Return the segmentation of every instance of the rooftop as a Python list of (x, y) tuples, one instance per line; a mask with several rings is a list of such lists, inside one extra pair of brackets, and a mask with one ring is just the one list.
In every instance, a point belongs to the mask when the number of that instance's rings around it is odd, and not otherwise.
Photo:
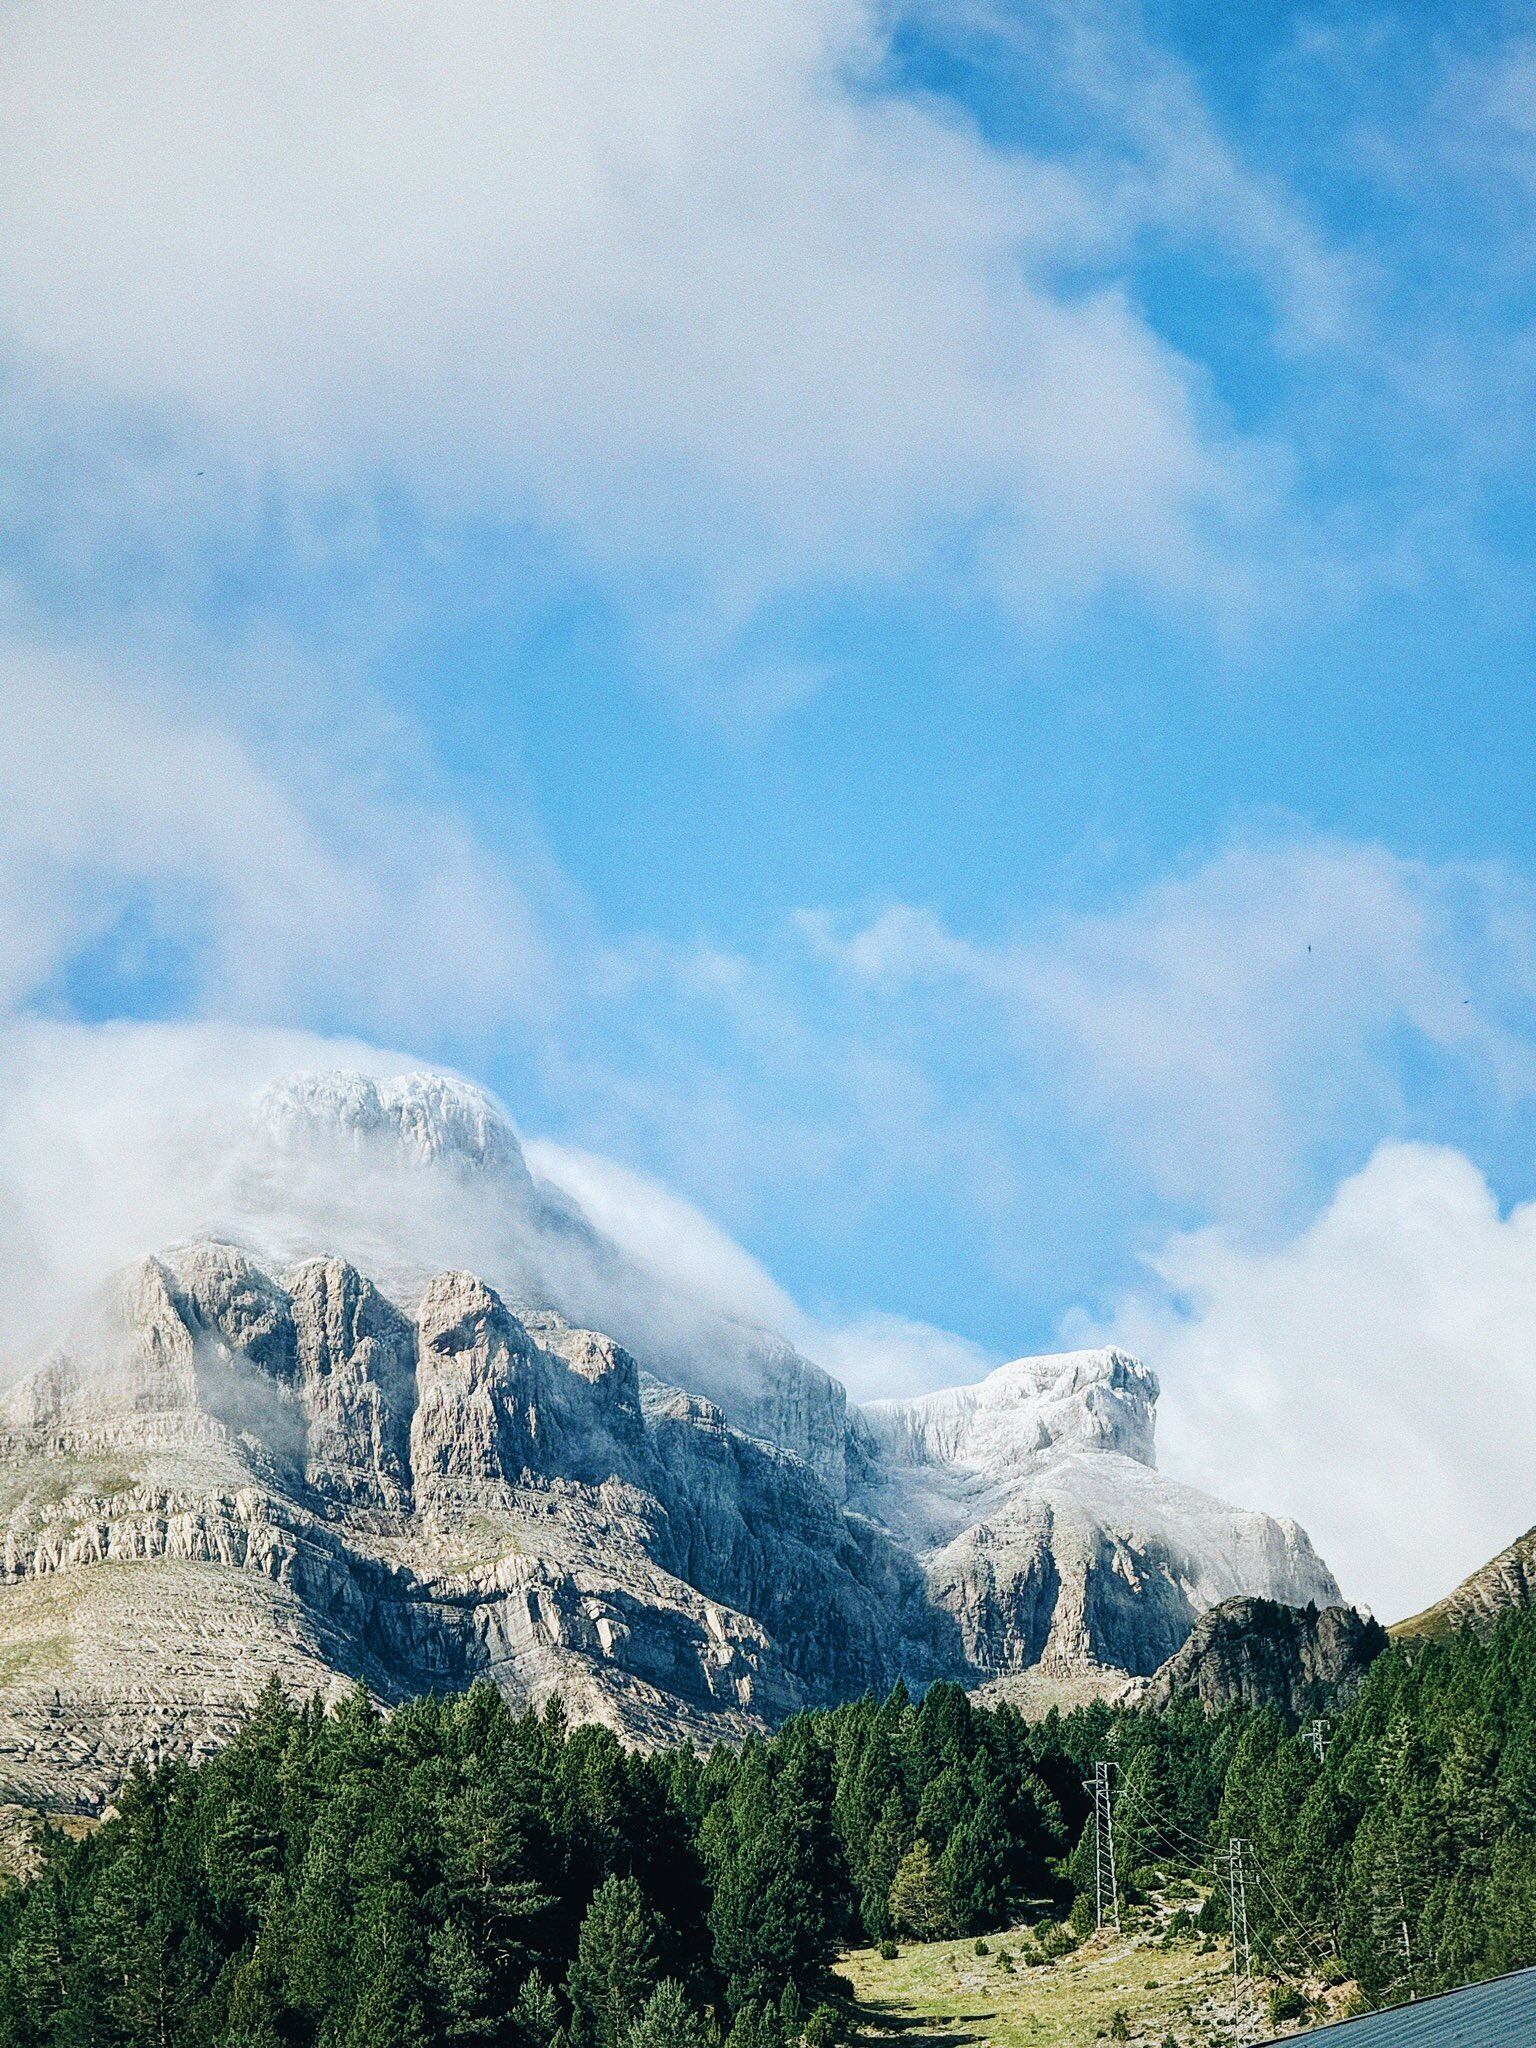
[(1536, 2041), (1536, 1968), (1530, 1968), (1430, 1998), (1287, 2037), (1294, 2041), (1317, 2041), (1327, 2048), (1530, 2048)]

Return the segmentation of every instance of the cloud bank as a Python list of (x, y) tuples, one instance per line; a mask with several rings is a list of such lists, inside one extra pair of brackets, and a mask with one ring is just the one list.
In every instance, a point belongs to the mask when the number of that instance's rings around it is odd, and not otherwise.
[[(1536, 1368), (1536, 1203), (1503, 1214), (1482, 1172), (1452, 1147), (1383, 1144), (1299, 1232), (1257, 1249), (1221, 1226), (1171, 1236), (1107, 1321), (1080, 1314), (1065, 1319), (1063, 1342), (1116, 1341), (1154, 1362), (1165, 1387), (1159, 1434), (1163, 1467), (1223, 1496), (1301, 1518), (1349, 1591), (1391, 1618), (1425, 1605), (1527, 1523), (1536, 1435), (1528, 1394)], [(617, 1286), (638, 1342), (719, 1348), (720, 1319), (778, 1331), (868, 1399), (978, 1379), (998, 1358), (955, 1334), (895, 1315), (845, 1315), (804, 1306), (708, 1215), (650, 1176), (586, 1151), (535, 1139), (525, 1149), (535, 1176), (563, 1193), (631, 1265), (621, 1270), (560, 1231), (545, 1245), (450, 1176), (398, 1175), (348, 1154), (343, 1188), (332, 1157), (261, 1163), (249, 1136), (253, 1093), (294, 1071), (348, 1068), (384, 1077), (410, 1064), (399, 1052), (304, 1033), (225, 1025), (83, 1025), (36, 1021), (7, 1026), (0, 1047), (0, 1359), (9, 1371), (26, 1362), (105, 1273), (183, 1236), (223, 1230), (280, 1243), (289, 1215), (306, 1251), (317, 1214), (335, 1214), (335, 1247), (385, 1276), (402, 1255), (425, 1270), (466, 1262), (514, 1291), (524, 1271), (617, 1313)]]
[(320, 1250), (351, 1258), (383, 1285), (408, 1293), (436, 1271), (467, 1266), (519, 1300), (525, 1287), (563, 1301), (663, 1364), (698, 1353), (712, 1380), (730, 1376), (733, 1347), (751, 1364), (743, 1327), (780, 1334), (839, 1375), (859, 1399), (977, 1376), (996, 1362), (959, 1338), (900, 1317), (823, 1318), (806, 1312), (757, 1260), (694, 1206), (652, 1178), (598, 1156), (536, 1139), (524, 1151), (536, 1179), (565, 1198), (554, 1216), (524, 1197), (521, 1169), (509, 1184), (464, 1177), (452, 1159), (440, 1168), (303, 1113), (303, 1084), (276, 1122), (262, 1104), (267, 1091), (298, 1076), (339, 1073), (387, 1080), (413, 1068), (409, 1056), (352, 1040), (228, 1023), (83, 1025), (32, 1019), (0, 1028), (0, 1377), (25, 1367), (111, 1272), (190, 1236), (228, 1236), (282, 1265)]
[(1315, 1200), (1353, 1151), (1356, 1164), (1383, 1130), (1478, 1098), (1496, 1114), (1536, 1096), (1536, 896), (1504, 866), (1418, 862), (1370, 844), (1292, 831), (1233, 845), (1113, 906), (1055, 918), (1014, 936), (982, 940), (954, 931), (923, 906), (895, 905), (851, 931), (824, 912), (801, 915), (810, 944), (880, 1015), (922, 1018), (953, 1035), (984, 1033), (1016, 1098), (1045, 1064), (1080, 1116), (1103, 1131), (1114, 1155), (1167, 1202), (1249, 1225), (1271, 1225)]
[(1110, 584), (1202, 606), (1234, 594), (1231, 537), (1265, 512), (1267, 456), (1224, 429), (1195, 370), (1159, 339), (1116, 278), (1127, 225), (1086, 176), (988, 142), (960, 109), (898, 77), (888, 11), (867, 0), (694, 0), (659, 11), (612, 0), (565, 8), (475, 0), (430, 9), (383, 0), (346, 8), (149, 0), (127, 21), (100, 0), (22, 0), (7, 11), (0, 111), (0, 336), (31, 471), (112, 450), (111, 519), (192, 519), (216, 500), (256, 517), (268, 485), (312, 506), (402, 489), (434, 520), (520, 520), (623, 589), (683, 666), (739, 635), (776, 591), (931, 570), (940, 558), (1025, 606)]
[(1168, 1467), (1245, 1502), (1279, 1503), (1303, 1521), (1349, 1591), (1390, 1621), (1415, 1613), (1521, 1533), (1536, 1517), (1536, 1408), (1536, 1203), (1502, 1212), (1482, 1172), (1453, 1148), (1388, 1143), (1341, 1186), (1317, 1218), (1293, 1238), (1267, 1251), (1244, 1250), (1220, 1229), (1174, 1237), (1153, 1260), (1157, 1283), (1123, 1304), (1111, 1333), (1156, 1362), (1166, 1388), (1159, 1433)]
[[(466, 1033), (542, 1009), (556, 976), (535, 877), (543, 872), (535, 837), (520, 873), (517, 848), (491, 856), (447, 803), (390, 782), (376, 758), (352, 739), (345, 717), (297, 736), (251, 733), (203, 679), (179, 678), (172, 667), (49, 652), (19, 629), (0, 641), (0, 1011), (56, 993), (84, 955), (130, 989), (158, 985), (174, 1004), (255, 1020), (348, 1018), (379, 1032), (422, 1032), (455, 1014)], [(214, 668), (221, 685), (234, 664)]]
[(524, 1147), (532, 1170), (569, 1194), (595, 1225), (635, 1260), (677, 1290), (726, 1313), (777, 1331), (845, 1383), (855, 1400), (895, 1397), (981, 1378), (999, 1362), (995, 1356), (951, 1331), (887, 1312), (849, 1318), (808, 1312), (756, 1259), (699, 1209), (653, 1178), (607, 1158), (538, 1139)]

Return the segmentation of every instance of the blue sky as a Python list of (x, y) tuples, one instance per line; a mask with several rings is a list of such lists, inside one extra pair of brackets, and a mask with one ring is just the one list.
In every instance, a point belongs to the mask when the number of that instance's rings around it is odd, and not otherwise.
[[(1378, 1460), (1441, 1505), (1381, 1597), (1401, 1598), (1532, 1518), (1515, 1476), (1474, 1516), (1486, 1446), (1432, 1387), (1483, 1360), (1486, 1410), (1527, 1384), (1519, 1204), (1536, 1195), (1533, 371), (1536, 367), (1536, 20), (1516, 5), (876, 4), (866, 0), (498, 5), (226, 6), (13, 0), (0, 17), (1, 696), (0, 997), (16, 1029), (187, 1020), (347, 1035), (463, 1067), (498, 1090), (526, 1131), (649, 1177), (715, 1219), (815, 1315), (870, 1336), (848, 1368), (866, 1393), (1088, 1333), (1135, 1336), (1183, 1399), (1185, 1467), (1314, 1517), (1315, 1415), (1336, 1435), (1397, 1400)], [(1380, 1252), (1409, 1212), (1441, 1219), (1448, 1295), (1383, 1331), (1384, 1279), (1320, 1331), (1296, 1307), (1363, 1203)], [(1222, 1407), (1234, 1383), (1268, 1390), (1242, 1426)]]

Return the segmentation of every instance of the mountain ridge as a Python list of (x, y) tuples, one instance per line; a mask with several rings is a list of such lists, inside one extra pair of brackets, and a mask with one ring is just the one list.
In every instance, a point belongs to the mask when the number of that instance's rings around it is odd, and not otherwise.
[(1536, 1605), (1536, 1527), (1519, 1537), (1428, 1608), (1391, 1626), (1393, 1638), (1443, 1640), (1464, 1628), (1483, 1634), (1489, 1633), (1506, 1613), (1526, 1610)]
[(192, 1753), (229, 1732), (254, 1679), (273, 1675), (306, 1692), (361, 1682), (384, 1701), (489, 1676), (515, 1701), (555, 1698), (637, 1741), (733, 1739), (795, 1710), (903, 1679), (1057, 1684), (1153, 1672), (1185, 1639), (1200, 1612), (1237, 1591), (1329, 1604), (1338, 1588), (1295, 1525), (1229, 1508), (1155, 1470), (1155, 1374), (1116, 1350), (1012, 1361), (975, 1387), (854, 1409), (840, 1384), (775, 1334), (667, 1289), (528, 1173), (513, 1127), (483, 1092), (438, 1076), (298, 1078), (257, 1101), (248, 1150), (228, 1163), (225, 1235), (183, 1240), (114, 1278), (4, 1403), (0, 1432), (0, 1787), (41, 1804), (102, 1799), (132, 1754)]

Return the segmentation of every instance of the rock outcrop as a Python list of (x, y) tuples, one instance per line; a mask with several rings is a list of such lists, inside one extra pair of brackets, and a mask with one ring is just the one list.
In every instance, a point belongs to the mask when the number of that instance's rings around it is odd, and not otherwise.
[(15, 1799), (88, 1808), (106, 1798), (133, 1756), (194, 1752), (226, 1736), (264, 1677), (327, 1695), (358, 1681), (385, 1700), (490, 1676), (514, 1698), (537, 1704), (553, 1696), (639, 1740), (730, 1737), (846, 1691), (964, 1671), (955, 1626), (928, 1601), (918, 1568), (884, 1533), (846, 1511), (803, 1459), (737, 1430), (711, 1402), (665, 1389), (646, 1408), (637, 1361), (611, 1339), (543, 1313), (530, 1329), (485, 1281), (461, 1271), (434, 1276), (408, 1313), (343, 1260), (315, 1260), (273, 1277), (239, 1247), (216, 1241), (184, 1247), (123, 1277), (62, 1349), (9, 1398), (0, 1438), (0, 1786)]
[(1295, 1525), (1237, 1511), (1157, 1474), (1153, 1459), (1155, 1377), (1117, 1350), (1018, 1361), (971, 1388), (851, 1410), (843, 1387), (778, 1336), (686, 1295), (600, 1234), (571, 1200), (530, 1173), (510, 1124), (480, 1091), (439, 1077), (303, 1076), (261, 1097), (217, 1203), (224, 1227), (145, 1259), (106, 1286), (0, 1409), (0, 1798), (88, 1811), (108, 1796), (132, 1757), (195, 1752), (224, 1738), (268, 1676), (304, 1693), (362, 1684), (384, 1701), (489, 1676), (517, 1702), (563, 1701), (638, 1740), (735, 1738), (810, 1703), (947, 1675), (1040, 1698), (1104, 1689), (1164, 1664), (1208, 1607), (1239, 1593), (1328, 1606), (1338, 1589)]
[(1388, 1647), (1388, 1633), (1372, 1618), (1347, 1605), (1299, 1608), (1264, 1599), (1238, 1598), (1222, 1602), (1199, 1617), (1184, 1645), (1143, 1685), (1126, 1690), (1126, 1700), (1157, 1709), (1179, 1698), (1194, 1698), (1211, 1712), (1234, 1706), (1276, 1706), (1293, 1720), (1340, 1708), (1350, 1699), (1374, 1659)]

